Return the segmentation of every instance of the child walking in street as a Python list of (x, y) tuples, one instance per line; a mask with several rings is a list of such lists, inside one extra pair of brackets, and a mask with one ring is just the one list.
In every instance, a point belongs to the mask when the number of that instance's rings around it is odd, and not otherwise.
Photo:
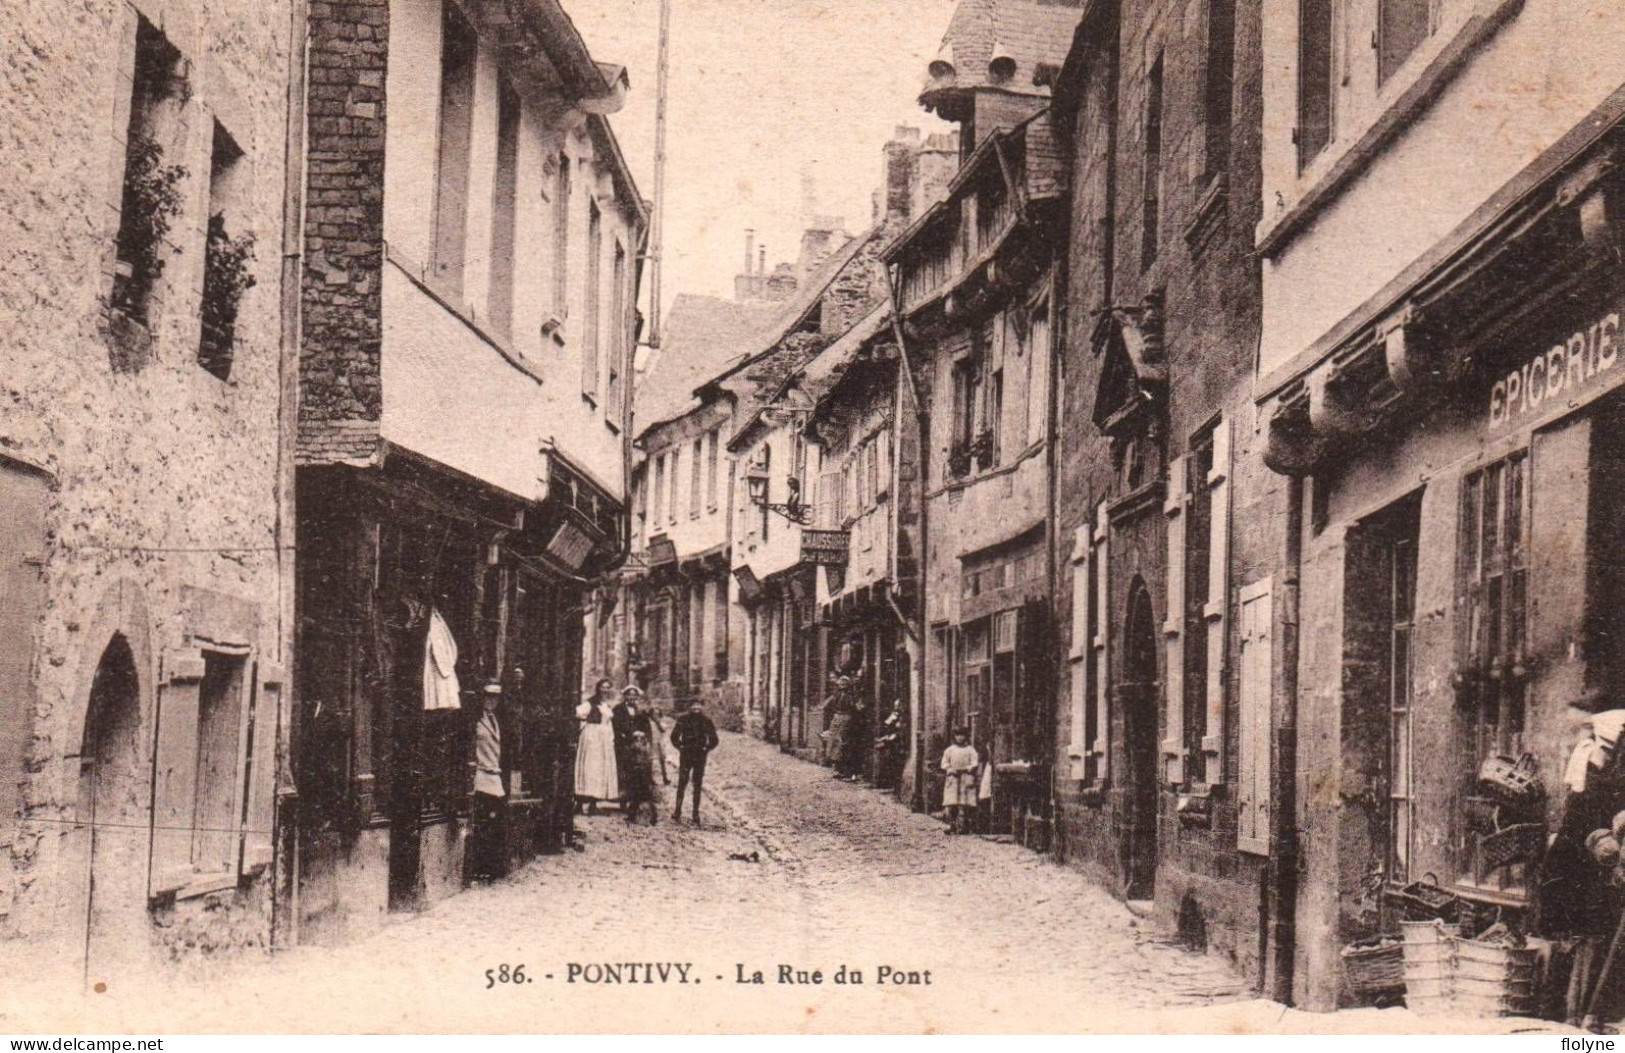
[(657, 825), (659, 804), (653, 774), (653, 750), (647, 734), (642, 729), (633, 732), (628, 751), (628, 770), (622, 775), (625, 794), (626, 821), (633, 824), (636, 820), (639, 810), (644, 804), (648, 804), (650, 826)]
[(977, 805), (980, 761), (978, 751), (970, 745), (968, 732), (962, 728), (955, 730), (952, 745), (945, 750), (940, 764), (945, 776), (943, 803), (948, 816), (949, 825), (944, 832), (949, 835), (968, 832)]

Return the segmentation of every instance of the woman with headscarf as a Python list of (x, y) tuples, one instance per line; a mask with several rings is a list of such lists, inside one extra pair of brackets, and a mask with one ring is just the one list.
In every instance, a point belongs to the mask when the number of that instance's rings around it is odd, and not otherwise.
[(613, 688), (610, 679), (600, 679), (592, 696), (576, 708), (576, 716), (581, 728), (577, 747), (574, 792), (579, 804), (584, 802), (589, 814), (596, 814), (597, 801), (617, 801), (620, 795), (613, 728)]

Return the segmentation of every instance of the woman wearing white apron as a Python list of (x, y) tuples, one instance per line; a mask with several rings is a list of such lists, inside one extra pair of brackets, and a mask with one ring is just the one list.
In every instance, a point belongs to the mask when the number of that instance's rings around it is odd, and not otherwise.
[(589, 814), (596, 814), (596, 803), (601, 800), (618, 800), (620, 796), (611, 721), (613, 689), (608, 678), (598, 681), (593, 696), (577, 707), (576, 714), (580, 727), (575, 769), (574, 792), (579, 805), (585, 803)]

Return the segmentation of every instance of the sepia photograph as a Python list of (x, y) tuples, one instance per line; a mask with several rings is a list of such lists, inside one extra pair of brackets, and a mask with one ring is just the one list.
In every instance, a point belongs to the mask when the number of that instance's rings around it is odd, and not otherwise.
[(1625, 0), (4, 0), (0, 18), (0, 1032), (86, 1049), (67, 1036), (894, 1035), (1026, 1033), (1121, 1036), (1542, 1036), (1547, 1050), (1613, 1050), (1625, 1013)]

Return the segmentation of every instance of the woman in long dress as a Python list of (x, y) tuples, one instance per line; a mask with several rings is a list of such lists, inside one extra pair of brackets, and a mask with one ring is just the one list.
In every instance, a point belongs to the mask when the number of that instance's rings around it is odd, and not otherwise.
[(618, 800), (620, 795), (612, 723), (613, 686), (607, 678), (597, 683), (593, 696), (577, 707), (576, 714), (580, 727), (575, 769), (574, 792), (579, 802), (585, 802), (589, 814), (596, 814), (596, 802)]

